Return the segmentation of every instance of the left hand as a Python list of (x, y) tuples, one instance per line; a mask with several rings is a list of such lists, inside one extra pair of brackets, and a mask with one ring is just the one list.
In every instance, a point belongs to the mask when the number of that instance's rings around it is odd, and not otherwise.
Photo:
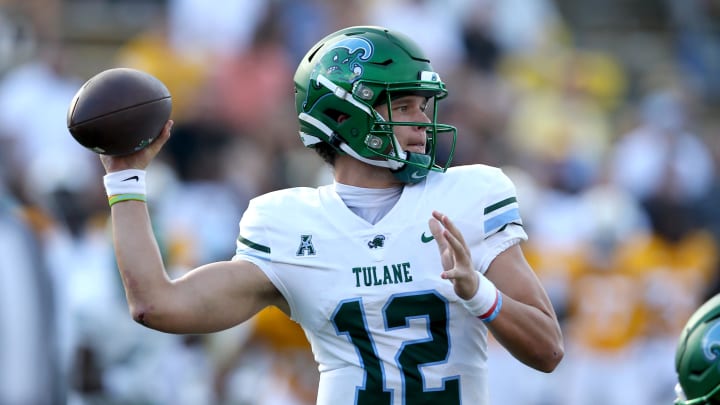
[(468, 300), (476, 294), (479, 284), (478, 277), (482, 276), (473, 268), (470, 251), (465, 242), (462, 234), (448, 217), (437, 211), (433, 211), (432, 217), (429, 221), (430, 230), (434, 237), (439, 248), (443, 270), (441, 274), (441, 278), (449, 280), (453, 283), (455, 292), (461, 299)]

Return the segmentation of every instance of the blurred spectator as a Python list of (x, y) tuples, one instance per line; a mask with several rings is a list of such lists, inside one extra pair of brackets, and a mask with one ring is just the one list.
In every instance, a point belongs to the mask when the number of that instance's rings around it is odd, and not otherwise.
[[(6, 170), (7, 186), (15, 195), (34, 226), (42, 254), (35, 257), (45, 265), (53, 295), (46, 299), (53, 300), (50, 312), (42, 312), (51, 317), (56, 326), (52, 334), (57, 352), (63, 383), (71, 377), (76, 348), (76, 326), (72, 311), (71, 271), (83, 265), (73, 261), (74, 240), (82, 238), (87, 221), (97, 213), (98, 203), (105, 204), (100, 185), (97, 181), (101, 167), (96, 155), (80, 146), (68, 132), (65, 123), (70, 102), (82, 83), (67, 69), (68, 55), (63, 44), (55, 42), (42, 42), (36, 57), (15, 67), (0, 79), (0, 140), (3, 146), (3, 165)], [(60, 241), (68, 242), (65, 246), (59, 245)], [(56, 252), (62, 252), (63, 257), (58, 257)]]
[(489, 21), (489, 27), (490, 37), (497, 43), (504, 53), (517, 54), (531, 54), (554, 46), (559, 34), (564, 34), (564, 23), (554, 1), (548, 0), (482, 0), (480, 1), (466, 1), (474, 9), (485, 9), (490, 16)]
[(675, 50), (678, 63), (684, 72), (683, 77), (688, 86), (706, 100), (715, 103), (720, 102), (720, 51), (720, 5), (719, 1), (697, 0), (665, 0), (669, 8), (674, 30)]
[(462, 38), (465, 51), (467, 65), (479, 72), (484, 72), (491, 73), (495, 71), (496, 65), (504, 52), (501, 45), (494, 36), (492, 31), (493, 17), (492, 8), (487, 6), (487, 2), (477, 2), (475, 8), (470, 8), (460, 21), (462, 22)]
[(37, 41), (36, 34), (33, 29), (31, 23), (26, 16), (17, 15), (12, 10), (8, 10), (0, 6), (0, 75), (8, 69), (12, 67), (20, 61), (26, 60), (32, 53)]
[(614, 148), (611, 160), (613, 181), (629, 191), (644, 204), (649, 213), (654, 228), (657, 233), (671, 240), (679, 240), (686, 234), (700, 226), (697, 208), (700, 200), (708, 194), (715, 175), (715, 163), (708, 147), (699, 136), (692, 132), (689, 126), (686, 108), (676, 92), (660, 90), (650, 93), (643, 101), (641, 111), (641, 121), (639, 125), (620, 139)]
[(76, 192), (86, 189), (99, 173), (100, 165), (95, 154), (81, 147), (70, 135), (65, 124), (70, 102), (82, 83), (67, 67), (67, 54), (61, 43), (42, 43), (36, 57), (14, 68), (0, 78), (0, 138), (6, 138), (7, 146), (13, 148), (8, 176), (15, 183), (8, 186), (19, 191), (21, 200), (49, 209), (47, 196), (60, 189)]
[(273, 12), (264, 16), (258, 30), (250, 34), (252, 38), (246, 47), (238, 48), (219, 57), (211, 72), (211, 80), (206, 91), (210, 93), (209, 102), (218, 119), (240, 135), (255, 137), (255, 141), (270, 148), (283, 140), (270, 136), (274, 133), (266, 129), (276, 120), (285, 121), (288, 111), (284, 106), (292, 106), (293, 98), (293, 87), (292, 78), (295, 68), (288, 59), (287, 51), (282, 42), (282, 26), (276, 23), (278, 15)]
[(58, 346), (55, 314), (54, 287), (43, 261), (43, 252), (34, 231), (21, 215), (21, 208), (4, 187), (0, 178), (0, 265), (0, 404), (64, 404), (67, 390), (66, 375), (61, 369)]
[(347, 0), (340, 2), (332, 0), (274, 0), (271, 4), (273, 18), (271, 23), (279, 26), (280, 42), (286, 49), (287, 56), (293, 69), (297, 66), (309, 48), (319, 40), (328, 34), (342, 28), (357, 25), (368, 25), (367, 13), (371, 2), (360, 0)]
[(444, 77), (449, 76), (465, 57), (461, 31), (461, 27), (458, 23), (458, 15), (442, 1), (434, 0), (393, 0), (371, 2), (367, 14), (370, 25), (377, 25), (397, 30), (415, 39), (422, 46), (428, 57), (432, 62), (433, 68)]
[(514, 167), (506, 167), (505, 171), (515, 181), (519, 191), (518, 198), (528, 232), (533, 236), (522, 248), (546, 289), (558, 314), (565, 335), (568, 357), (558, 369), (559, 376), (548, 376), (515, 367), (512, 360), (499, 351), (492, 351), (493, 365), (506, 375), (510, 373), (527, 382), (520, 391), (513, 389), (513, 382), (502, 382), (502, 375), (497, 376), (495, 396), (497, 403), (519, 403), (531, 405), (611, 403), (656, 404), (644, 391), (647, 387), (637, 384), (640, 356), (636, 351), (637, 344), (642, 341), (645, 321), (643, 309), (643, 280), (618, 261), (618, 256), (631, 241), (646, 237), (650, 232), (648, 220), (642, 208), (629, 193), (603, 180), (572, 193), (536, 181), (526, 172)]
[(568, 192), (578, 192), (594, 183), (603, 170), (603, 161), (612, 141), (611, 113), (614, 105), (611, 101), (622, 96), (624, 76), (616, 61), (610, 55), (573, 49), (558, 50), (552, 56), (541, 53), (505, 59), (501, 69), (503, 76), (513, 83), (517, 92), (508, 122), (507, 135), (511, 144), (524, 168), (534, 171), (550, 187)]
[[(289, 0), (281, 0), (274, 3), (275, 9), (278, 14), (275, 23), (282, 27), (282, 37), (281, 42), (286, 49), (288, 59), (293, 67), (298, 65), (310, 46), (329, 33), (333, 31), (332, 25), (335, 21), (332, 9), (333, 5), (338, 6), (338, 2), (330, 0), (305, 0), (301, 1)], [(339, 7), (352, 9), (346, 2), (339, 3)]]
[[(705, 198), (701, 199), (698, 208), (698, 215), (703, 227), (712, 234), (716, 242), (720, 240), (720, 210), (717, 209), (720, 207), (720, 135), (720, 122), (716, 121), (710, 125), (708, 132), (710, 136), (705, 138), (711, 151), (715, 165), (715, 172), (712, 185)], [(712, 284), (707, 289), (705, 293), (705, 300), (720, 292), (720, 262), (718, 267), (715, 271)]]
[(202, 0), (168, 0), (167, 5), (169, 20), (169, 26), (170, 42), (176, 51), (190, 56), (212, 59), (218, 55), (231, 54), (242, 50), (249, 45), (256, 29), (271, 2), (264, 0), (216, 0), (210, 4)]
[[(13, 33), (18, 35), (10, 40), (24, 40), (30, 38), (41, 43), (56, 41), (60, 39), (62, 27), (61, 20), (57, 17), (61, 14), (63, 0), (0, 0), (0, 14), (7, 13), (13, 23), (8, 26), (17, 30)], [(6, 27), (1, 27), (1, 31)]]
[(247, 325), (250, 332), (246, 339), (229, 355), (220, 362), (216, 379), (216, 388), (222, 403), (234, 404), (291, 405), (311, 405), (316, 403), (319, 373), (307, 340), (301, 328), (277, 308), (267, 308), (256, 315)]
[(214, 60), (185, 52), (183, 48), (176, 48), (170, 41), (166, 18), (161, 17), (157, 20), (155, 25), (131, 38), (117, 49), (114, 64), (118, 66), (133, 68), (145, 71), (157, 77), (167, 86), (172, 96), (173, 105), (172, 118), (178, 121), (186, 120), (200, 113), (193, 110), (198, 103), (195, 99), (201, 96), (200, 90), (206, 79), (208, 69), (213, 65)]

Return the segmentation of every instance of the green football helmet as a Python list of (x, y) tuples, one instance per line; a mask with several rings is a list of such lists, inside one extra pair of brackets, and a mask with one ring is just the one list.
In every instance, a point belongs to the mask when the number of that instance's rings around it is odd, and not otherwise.
[[(457, 132), (455, 127), (437, 123), (437, 102), (447, 96), (445, 85), (433, 70), (427, 57), (408, 36), (379, 27), (361, 26), (343, 29), (327, 36), (314, 45), (301, 61), (294, 76), (296, 109), (298, 114), (301, 140), (308, 147), (324, 141), (336, 150), (371, 165), (388, 168), (403, 183), (416, 183), (425, 178), (430, 170), (444, 172), (450, 164), (454, 153)], [(391, 116), (386, 120), (373, 108), (386, 103), (390, 112), (392, 99), (409, 94), (417, 94), (428, 98), (431, 109), (430, 122), (395, 122)], [(423, 126), (427, 128), (426, 154), (404, 151), (393, 133), (394, 126)], [(449, 155), (442, 165), (435, 161), (439, 134), (451, 134)]]
[(720, 294), (710, 299), (697, 309), (688, 321), (680, 337), (676, 352), (675, 365), (678, 376), (678, 385), (675, 390), (679, 398), (675, 401), (676, 405), (720, 404)]

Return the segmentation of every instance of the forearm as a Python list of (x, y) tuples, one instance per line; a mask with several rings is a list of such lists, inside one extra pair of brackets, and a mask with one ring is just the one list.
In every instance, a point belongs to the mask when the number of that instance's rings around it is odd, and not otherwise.
[(512, 355), (525, 364), (535, 369), (546, 372), (551, 372), (558, 365), (564, 354), (562, 333), (554, 316), (535, 307), (515, 300), (508, 296), (504, 295), (502, 308), (498, 316), (491, 322), (486, 324), (497, 341), (501, 343)]
[(113, 240), (117, 263), (125, 290), (129, 308), (134, 319), (141, 323), (146, 323), (145, 316), (154, 306), (154, 302), (170, 285), (170, 281), (165, 271), (159, 248), (153, 233), (146, 203), (139, 201), (127, 201), (112, 205), (111, 212), (113, 235)]

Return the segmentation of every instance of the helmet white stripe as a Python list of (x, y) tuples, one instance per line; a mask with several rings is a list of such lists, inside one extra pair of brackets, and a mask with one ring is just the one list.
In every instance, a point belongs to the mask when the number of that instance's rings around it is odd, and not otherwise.
[(356, 107), (362, 110), (369, 115), (373, 117), (373, 115), (369, 107), (353, 98), (351, 94), (341, 87), (335, 84), (328, 79), (322, 75), (318, 75), (317, 81), (322, 85), (330, 90), (335, 96), (344, 100), (352, 104)]
[(402, 168), (406, 163), (389, 159), (387, 160), (374, 160), (363, 157), (353, 150), (350, 146), (343, 142), (340, 146), (340, 149), (347, 153), (349, 155), (356, 159), (368, 164), (375, 166), (387, 168), (392, 170), (396, 170)]
[[(323, 122), (308, 114), (303, 112), (299, 114), (298, 118), (302, 121), (304, 121), (308, 123), (321, 131), (329, 138), (331, 137), (333, 133), (332, 129), (327, 126)], [(303, 143), (307, 146), (321, 142), (323, 141), (319, 138), (301, 131), (300, 133), (302, 137)], [(305, 139), (306, 136), (309, 139)]]
[[(356, 100), (351, 94), (341, 87), (333, 83), (323, 75), (318, 75), (317, 80), (320, 84), (327, 88), (337, 97), (350, 103), (370, 116), (382, 119), (379, 115), (375, 115), (368, 106)], [(386, 160), (375, 160), (366, 158), (360, 155), (349, 146), (346, 142), (342, 142), (339, 147), (343, 151), (354, 158), (370, 165), (387, 168), (394, 170), (402, 168), (406, 163), (390, 159)], [(329, 139), (333, 134), (333, 130), (321, 121), (304, 112), (299, 114), (299, 119), (308, 123), (324, 133)], [(309, 146), (323, 141), (316, 137), (303, 132), (299, 132), (305, 146)], [(392, 140), (396, 157), (404, 159), (407, 155), (401, 147), (394, 134)]]
[[(388, 168), (392, 170), (396, 170), (402, 167), (404, 163), (392, 160), (374, 160), (363, 157), (356, 152), (346, 143), (342, 142), (339, 148), (349, 155), (356, 159), (371, 165)], [(299, 119), (306, 122), (315, 127), (324, 133), (329, 137), (333, 136), (333, 131), (329, 127), (319, 120), (306, 113), (299, 113)], [(301, 131), (300, 134), (304, 144), (309, 146), (323, 141), (317, 137)]]

